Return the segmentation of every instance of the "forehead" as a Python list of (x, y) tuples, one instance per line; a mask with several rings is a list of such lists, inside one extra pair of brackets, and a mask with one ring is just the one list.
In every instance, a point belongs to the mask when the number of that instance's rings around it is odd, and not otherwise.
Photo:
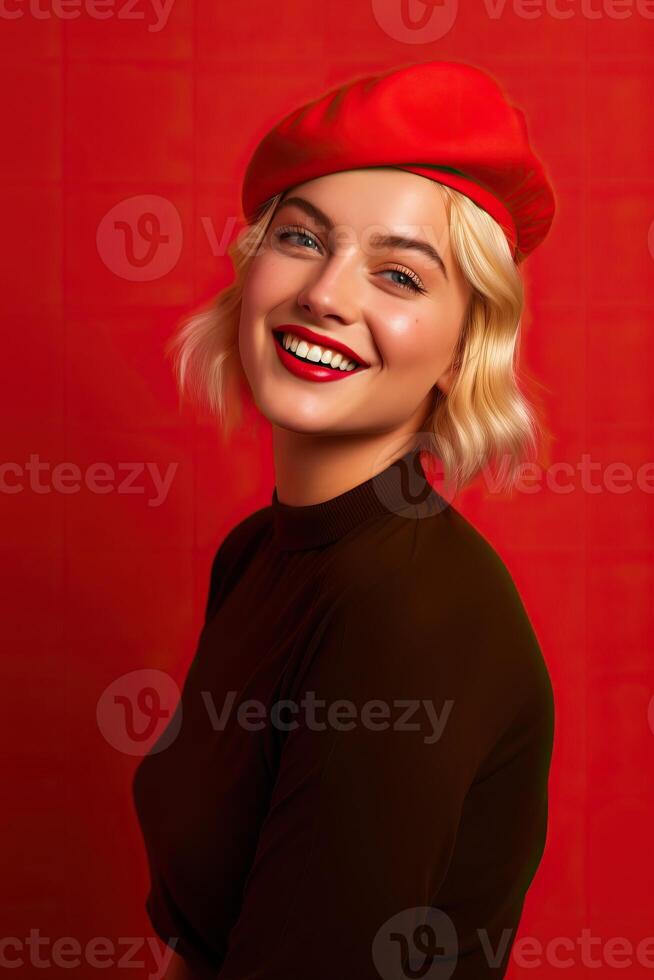
[(435, 244), (439, 240), (443, 243), (448, 241), (448, 222), (445, 201), (439, 185), (428, 178), (390, 167), (351, 170), (330, 174), (299, 184), (286, 191), (284, 197), (298, 196), (306, 199), (323, 211), (334, 225), (346, 225), (362, 230), (376, 224), (392, 229), (419, 230)]

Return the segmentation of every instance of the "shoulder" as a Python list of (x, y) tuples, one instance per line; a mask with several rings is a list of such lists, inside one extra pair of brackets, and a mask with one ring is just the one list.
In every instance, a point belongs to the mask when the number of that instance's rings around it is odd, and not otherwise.
[(271, 531), (272, 508), (268, 506), (258, 510), (247, 516), (231, 528), (217, 548), (211, 563), (209, 586), (205, 614), (205, 620), (227, 593), (243, 571), (262, 542)]
[(440, 627), (447, 618), (462, 618), (464, 613), (475, 613), (469, 620), (471, 625), (487, 617), (522, 615), (524, 607), (513, 578), (500, 554), (487, 538), (453, 506), (449, 505), (436, 514), (420, 517), (393, 515), (372, 523), (340, 549), (333, 565), (333, 574), (345, 587), (345, 602), (382, 607), (390, 613), (407, 612), (418, 613), (421, 607), (427, 612), (426, 626)]
[(248, 515), (230, 529), (219, 546), (213, 560), (213, 564), (224, 564), (234, 560), (244, 553), (251, 551), (261, 540), (271, 528), (272, 516), (272, 506), (265, 506)]
[(394, 516), (370, 529), (347, 550), (340, 570), (348, 583), (340, 602), (339, 614), (346, 621), (366, 621), (371, 645), (392, 657), (397, 670), (417, 670), (437, 685), (446, 680), (454, 690), (467, 691), (474, 687), (505, 716), (529, 710), (527, 706), (550, 711), (552, 699), (550, 680), (542, 650), (521, 596), (507, 565), (491, 542), (451, 504), (437, 514), (419, 519)]

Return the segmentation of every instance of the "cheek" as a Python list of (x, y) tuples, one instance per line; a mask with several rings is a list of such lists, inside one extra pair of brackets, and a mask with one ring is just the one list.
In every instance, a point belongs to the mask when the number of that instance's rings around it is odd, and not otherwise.
[(430, 308), (428, 311), (413, 308), (386, 318), (375, 333), (376, 339), (382, 358), (388, 367), (412, 370), (417, 374), (432, 373), (450, 354), (457, 335), (450, 318), (446, 319), (443, 313)]
[(283, 258), (277, 255), (272, 251), (268, 250), (252, 262), (243, 291), (243, 308), (248, 310), (254, 316), (264, 316), (270, 311), (287, 301), (296, 285), (293, 281), (288, 262), (284, 262)]
[(262, 262), (256, 258), (250, 266), (243, 286), (238, 334), (238, 345), (243, 366), (251, 381), (253, 380), (252, 375), (260, 359), (264, 333), (262, 324), (270, 308), (270, 279), (261, 268)]
[(264, 268), (265, 264), (262, 259), (255, 259), (249, 269), (243, 290), (242, 303), (243, 312), (251, 317), (256, 315), (265, 310), (270, 300), (270, 287), (271, 281)]

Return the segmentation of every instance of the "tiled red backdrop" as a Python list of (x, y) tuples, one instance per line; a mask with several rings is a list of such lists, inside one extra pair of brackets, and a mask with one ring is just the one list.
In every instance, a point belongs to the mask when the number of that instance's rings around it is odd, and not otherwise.
[[(525, 907), (519, 938), (534, 938), (522, 965), (514, 955), (510, 977), (608, 976), (625, 963), (630, 977), (651, 976), (654, 968), (653, 816), (652, 507), (654, 310), (654, 5), (643, 0), (549, 0), (435, 4), (433, 15), (451, 18), (440, 35), (427, 40), (416, 25), (427, 8), (418, 0), (403, 21), (401, 0), (333, 0), (329, 3), (175, 0), (170, 5), (6, 0), (0, 15), (0, 54), (4, 116), (0, 177), (3, 242), (3, 528), (4, 670), (2, 934), (17, 940), (2, 955), (21, 962), (16, 977), (37, 975), (27, 941), (36, 929), (51, 975), (94, 977), (101, 972), (85, 952), (76, 968), (73, 947), (53, 948), (61, 936), (81, 943), (106, 936), (105, 960), (143, 961), (129, 976), (154, 976), (152, 954), (142, 945), (128, 958), (126, 937), (154, 937), (144, 911), (146, 864), (129, 792), (136, 757), (123, 750), (105, 689), (134, 670), (158, 668), (180, 683), (194, 651), (213, 553), (229, 527), (255, 508), (269, 504), (273, 481), (268, 431), (253, 424), (227, 449), (206, 417), (179, 405), (163, 346), (180, 317), (229, 281), (230, 265), (221, 242), (238, 218), (239, 178), (256, 140), (281, 112), (357, 74), (434, 58), (469, 61), (495, 74), (526, 113), (532, 138), (555, 183), (559, 208), (551, 234), (525, 266), (529, 303), (522, 354), (550, 432), (543, 459), (573, 467), (566, 492), (550, 482), (566, 475), (551, 468), (537, 492), (497, 498), (480, 481), (459, 499), (459, 508), (492, 540), (514, 575), (541, 640), (555, 686), (557, 715), (548, 846)], [(170, 233), (154, 268), (128, 259), (128, 233), (110, 234), (112, 217), (135, 222), (145, 197)], [(592, 489), (577, 469), (585, 459), (592, 467)], [(149, 245), (136, 234), (132, 254), (143, 256)], [(91, 481), (101, 462), (105, 490)], [(125, 976), (116, 964), (104, 976)]]

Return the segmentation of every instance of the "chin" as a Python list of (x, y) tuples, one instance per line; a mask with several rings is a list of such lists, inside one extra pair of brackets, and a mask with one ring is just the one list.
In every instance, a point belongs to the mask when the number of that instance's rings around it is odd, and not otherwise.
[(255, 402), (258, 409), (265, 418), (272, 424), (281, 428), (301, 434), (314, 435), (336, 433), (350, 428), (351, 419), (337, 417), (333, 412), (325, 411), (325, 406), (321, 406), (321, 411), (312, 411), (310, 406), (301, 407), (296, 399), (274, 397), (271, 392), (259, 392)]
[(311, 435), (327, 434), (333, 431), (333, 424), (328, 419), (305, 415), (294, 410), (285, 411), (275, 410), (264, 405), (259, 406), (260, 410), (270, 423), (280, 428), (300, 434)]

